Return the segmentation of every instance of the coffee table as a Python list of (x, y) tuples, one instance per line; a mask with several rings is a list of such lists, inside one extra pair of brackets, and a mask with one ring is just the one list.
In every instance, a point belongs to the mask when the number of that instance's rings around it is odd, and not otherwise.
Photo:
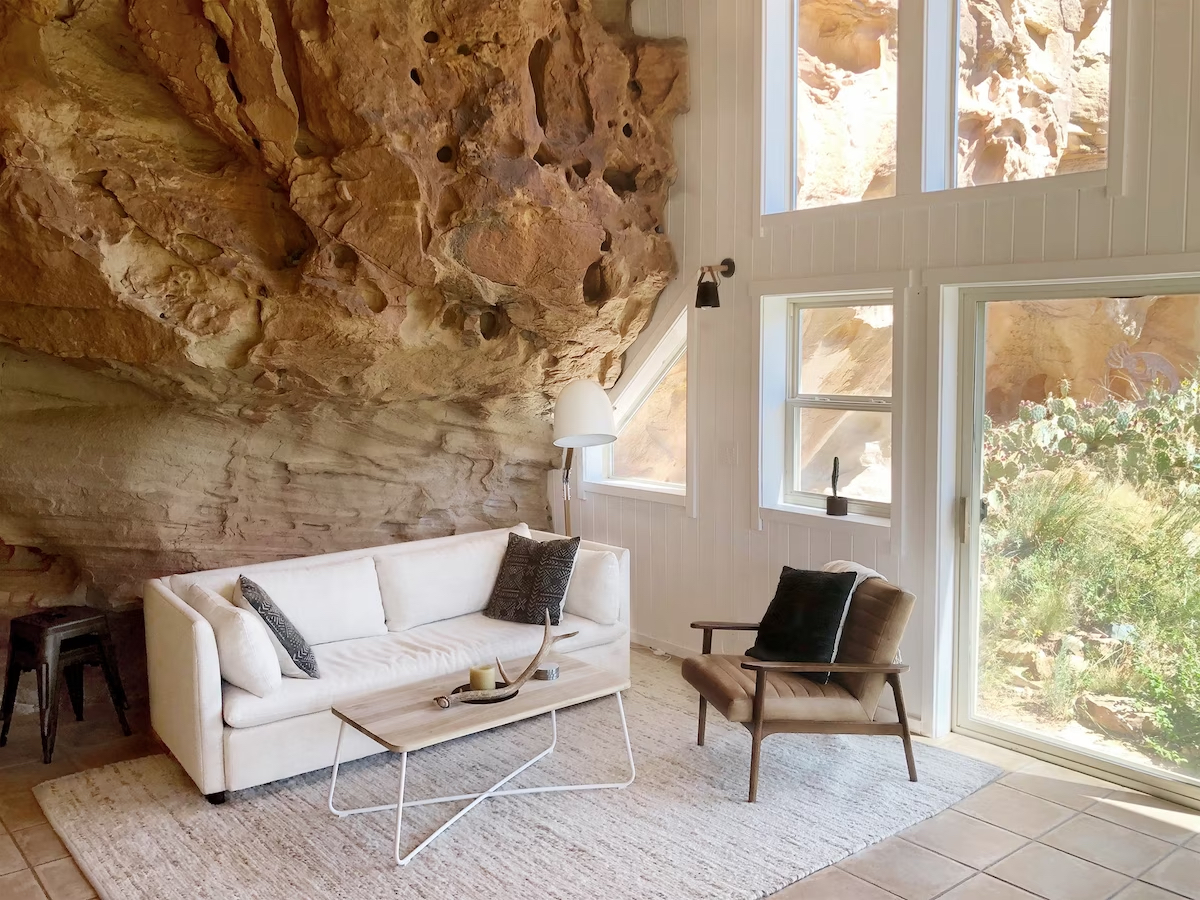
[[(634, 781), (636, 773), (621, 694), (631, 686), (628, 678), (566, 656), (558, 658), (560, 677), (553, 681), (530, 680), (512, 699), (490, 704), (455, 704), (448, 709), (438, 707), (433, 697), (448, 693), (466, 679), (463, 674), (435, 678), (398, 689), (388, 689), (335, 705), (331, 711), (341, 720), (329, 794), (328, 808), (339, 818), (358, 814), (396, 810), (396, 828), (393, 853), (396, 864), (404, 867), (441, 834), (483, 801), (493, 797), (535, 793), (625, 788)], [(484, 791), (418, 800), (404, 800), (408, 753), (459, 738), (549, 713), (553, 733), (548, 747)], [(563, 785), (502, 789), (505, 784), (554, 751), (557, 739), (557, 710), (607, 696), (615, 696), (628, 757), (630, 776), (625, 782)], [(333, 803), (341, 757), (342, 742), (346, 727), (356, 729), (400, 757), (398, 803), (341, 811)], [(404, 808), (472, 800), (404, 857), (399, 853)], [(518, 660), (504, 666), (510, 672), (520, 672), (529, 660)]]

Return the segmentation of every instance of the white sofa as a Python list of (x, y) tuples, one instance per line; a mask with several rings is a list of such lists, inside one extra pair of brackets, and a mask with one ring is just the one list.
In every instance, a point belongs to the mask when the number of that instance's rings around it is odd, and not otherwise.
[[(365, 693), (457, 672), (497, 657), (507, 660), (536, 653), (544, 628), (498, 621), (482, 616), (510, 530), (544, 541), (559, 537), (519, 527), (155, 579), (145, 582), (144, 603), (152, 727), (201, 790), (216, 803), (234, 791), (331, 766), (339, 727), (330, 706)], [(222, 680), (215, 635), (208, 621), (184, 600), (190, 585), (199, 584), (232, 600), (238, 576), (269, 578), (282, 572), (294, 573), (366, 558), (374, 560), (387, 622), (386, 634), (316, 644), (307, 633), (320, 669), (319, 679), (283, 678), (279, 688), (261, 698)], [(579, 635), (556, 644), (556, 650), (629, 677), (629, 553), (624, 549), (583, 541), (564, 604), (562, 631), (578, 630)], [(384, 749), (357, 731), (347, 730), (343, 759), (361, 758)]]

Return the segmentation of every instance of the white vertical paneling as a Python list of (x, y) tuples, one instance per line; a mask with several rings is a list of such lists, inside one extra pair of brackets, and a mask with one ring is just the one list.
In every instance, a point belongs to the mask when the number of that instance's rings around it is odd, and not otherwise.
[(1106, 258), (1111, 255), (1111, 218), (1112, 200), (1104, 189), (1098, 188), (1078, 192), (1078, 220), (1077, 253), (1079, 259), (1093, 259)]
[(834, 228), (826, 218), (813, 227), (812, 256), (811, 269), (812, 275), (824, 275), (831, 274), (834, 270), (834, 241), (835, 237)]
[(813, 227), (811, 222), (797, 222), (792, 228), (791, 267), (791, 277), (801, 278), (806, 277), (813, 272)]
[(932, 206), (929, 210), (928, 247), (928, 264), (932, 267), (950, 267), (955, 265), (957, 250), (957, 230), (958, 206), (949, 202)]
[(1013, 258), (1015, 262), (1041, 262), (1043, 253), (1044, 227), (1044, 197), (1039, 195), (1017, 197), (1014, 204), (1013, 237)]
[(987, 201), (985, 221), (983, 262), (989, 264), (1005, 264), (1013, 261), (1013, 233), (1015, 210), (1013, 198), (1005, 197)]
[(1078, 191), (1059, 190), (1048, 193), (1045, 198), (1045, 212), (1044, 221), (1045, 233), (1044, 258), (1048, 261), (1064, 261), (1074, 259), (1076, 254), (1076, 240), (1078, 216)]
[[(585, 537), (630, 548), (635, 632), (673, 646), (699, 646), (687, 623), (705, 616), (756, 619), (766, 608), (783, 565), (815, 568), (836, 557), (852, 558), (916, 589), (934, 591), (940, 582), (923, 512), (938, 504), (943, 486), (930, 482), (944, 466), (927, 464), (923, 455), (935, 422), (936, 370), (954, 358), (938, 341), (939, 285), (927, 279), (928, 269), (1000, 267), (1015, 280), (1032, 264), (1038, 273), (1075, 277), (1087, 260), (1200, 250), (1200, 4), (1185, 0), (1130, 0), (1129, 31), (1113, 54), (1125, 63), (1113, 102), (1120, 102), (1126, 133), (1113, 142), (1119, 190), (1074, 185), (1059, 178), (978, 189), (907, 195), (867, 204), (769, 217), (754, 225), (761, 191), (755, 182), (757, 29), (749, 0), (634, 0), (632, 16), (638, 33), (684, 37), (690, 49), (691, 109), (674, 124), (678, 177), (667, 206), (666, 225), (680, 264), (680, 279), (693, 280), (698, 266), (734, 256), (739, 273), (721, 286), (722, 308), (696, 318), (690, 345), (696, 352), (689, 370), (698, 467), (696, 519), (682, 507), (593, 493), (579, 505), (580, 528)], [(758, 419), (753, 389), (758, 341), (748, 290), (755, 281), (784, 280), (800, 292), (811, 279), (837, 275), (839, 282), (876, 272), (893, 273), (913, 286), (901, 320), (901, 375), (896, 402), (902, 465), (896, 487), (906, 512), (885, 529), (828, 521), (821, 516), (768, 517), (759, 531), (749, 520), (758, 473), (750, 452)], [(922, 597), (904, 646), (915, 668), (907, 684), (913, 709), (923, 708), (921, 665), (935, 653), (924, 625), (943, 615)], [(744, 636), (734, 636), (730, 649), (744, 650)]]
[(873, 272), (879, 270), (880, 244), (880, 222), (878, 216), (863, 216), (858, 219), (856, 231), (856, 242), (854, 272)]
[(1186, 217), (1189, 126), (1188, 117), (1179, 113), (1187, 109), (1190, 90), (1191, 18), (1195, 0), (1154, 0), (1154, 56), (1152, 86), (1152, 125), (1149, 151), (1150, 161), (1148, 195), (1149, 217), (1147, 231), (1147, 253), (1182, 252)]
[(929, 207), (921, 206), (904, 210), (903, 262), (905, 267), (911, 269), (919, 269), (929, 264), (930, 258), (929, 245), (931, 234), (931, 226)]
[(841, 274), (854, 273), (855, 269), (857, 230), (857, 217), (852, 215), (840, 215), (836, 221), (834, 231), (834, 272)]
[(960, 267), (981, 265), (984, 258), (984, 246), (986, 223), (987, 204), (983, 200), (957, 204), (956, 249), (956, 265)]
[(880, 216), (879, 224), (878, 259), (878, 269), (883, 272), (898, 270), (904, 266), (904, 215), (902, 210), (892, 210)]

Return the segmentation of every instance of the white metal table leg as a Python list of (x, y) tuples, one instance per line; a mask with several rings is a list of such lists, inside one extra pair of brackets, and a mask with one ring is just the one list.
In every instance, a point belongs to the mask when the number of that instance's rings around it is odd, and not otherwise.
[[(557, 711), (551, 710), (552, 740), (548, 747), (497, 782), (485, 791), (411, 801), (404, 801), (407, 760), (407, 752), (400, 753), (400, 783), (397, 803), (339, 811), (334, 805), (333, 800), (340, 760), (345, 723), (341, 724), (332, 775), (329, 797), (329, 809), (339, 817), (374, 812), (396, 810), (397, 814), (394, 848), (394, 857), (397, 865), (404, 866), (444, 832), (481, 802), (492, 797), (555, 792), (606, 789), (621, 789), (632, 784), (637, 775), (621, 693), (615, 692), (629, 767), (629, 778), (622, 782), (543, 786), (500, 790), (504, 785), (554, 751), (557, 741)], [(471, 801), (404, 857), (400, 856), (400, 837), (404, 809), (464, 800)]]
[(396, 828), (394, 842), (394, 858), (397, 865), (406, 865), (412, 854), (402, 862), (400, 855), (400, 839), (403, 817), (405, 784), (408, 752), (404, 750), (400, 757), (400, 770), (398, 800), (396, 807), (397, 814), (396, 821)]

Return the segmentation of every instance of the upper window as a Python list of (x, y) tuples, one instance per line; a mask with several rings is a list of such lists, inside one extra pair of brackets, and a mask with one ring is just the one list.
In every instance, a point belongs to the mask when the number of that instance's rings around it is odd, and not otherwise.
[(898, 0), (766, 0), (766, 90), (764, 107), (768, 147), (764, 155), (770, 184), (765, 193), (766, 212), (811, 208), (895, 195), (897, 122)]
[(891, 502), (893, 305), (889, 299), (867, 297), (860, 299), (795, 298), (789, 302), (788, 390), (786, 420), (785, 503), (824, 508), (825, 498), (833, 493), (832, 477), (834, 458), (838, 458), (840, 470), (838, 494), (849, 499), (852, 512), (888, 516)]
[[(902, 193), (1024, 180), (1106, 169), (1108, 149), (1113, 0), (925, 0), (924, 29), (899, 29), (900, 0), (763, 0), (762, 209), (769, 214), (894, 196)], [(900, 58), (921, 71), (921, 77), (905, 77), (905, 97), (900, 94)], [(897, 133), (924, 136), (898, 152)]]
[(1103, 169), (1107, 166), (1111, 33), (1111, 0), (1076, 0), (1072, 2), (996, 3), (991, 0), (960, 0), (958, 54), (958, 186), (1005, 182)]

